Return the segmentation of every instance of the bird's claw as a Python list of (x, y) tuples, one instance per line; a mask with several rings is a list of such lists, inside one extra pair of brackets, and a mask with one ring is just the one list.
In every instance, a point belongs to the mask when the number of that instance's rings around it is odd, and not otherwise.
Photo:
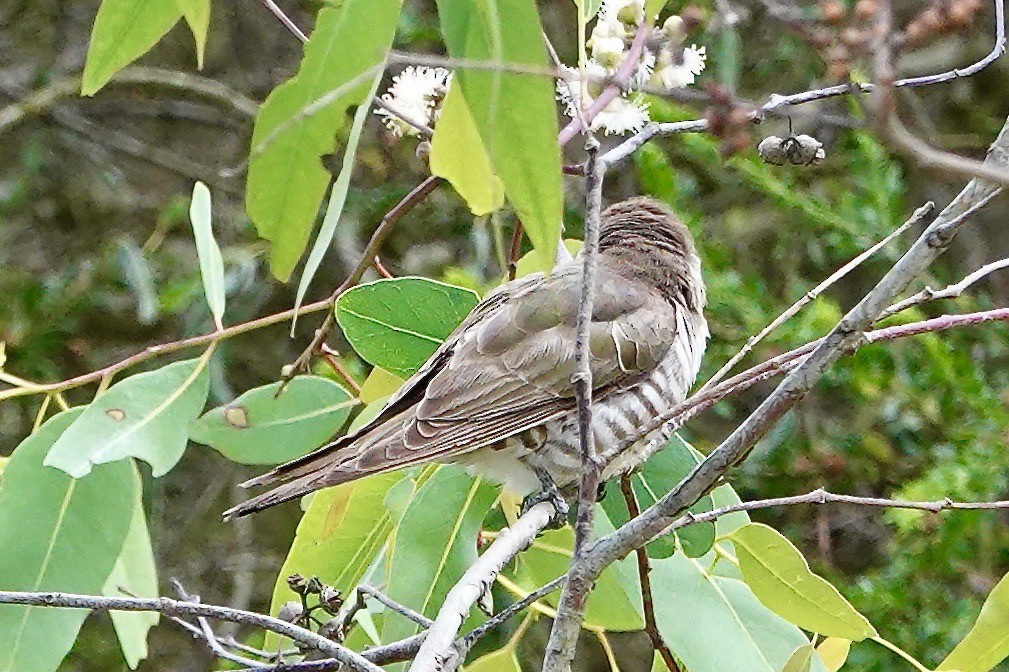
[(520, 511), (523, 515), (537, 504), (544, 503), (549, 503), (553, 506), (555, 513), (551, 520), (544, 529), (559, 529), (566, 525), (569, 506), (555, 483), (545, 471), (536, 470), (542, 488), (539, 492), (529, 496), (523, 500)]

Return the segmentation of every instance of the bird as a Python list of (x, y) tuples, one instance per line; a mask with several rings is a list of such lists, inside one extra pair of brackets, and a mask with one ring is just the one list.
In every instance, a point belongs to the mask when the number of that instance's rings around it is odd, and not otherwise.
[[(581, 255), (556, 265), (553, 270), (512, 280), (490, 292), (368, 423), (323, 447), (242, 484), (246, 487), (277, 485), (224, 513), (226, 519), (246, 515), (327, 487), (410, 466), (433, 462), (460, 464), (522, 496), (579, 486), (582, 467), (574, 389), (576, 321), (581, 294), (582, 262)], [(592, 382), (592, 435), (598, 450), (629, 443), (602, 471), (603, 481), (633, 470), (665, 442), (659, 429), (639, 438), (640, 428), (684, 400), (697, 375), (709, 333), (704, 314), (706, 295), (699, 258), (690, 231), (667, 206), (646, 197), (637, 197), (609, 206), (600, 216), (597, 271), (589, 341)]]

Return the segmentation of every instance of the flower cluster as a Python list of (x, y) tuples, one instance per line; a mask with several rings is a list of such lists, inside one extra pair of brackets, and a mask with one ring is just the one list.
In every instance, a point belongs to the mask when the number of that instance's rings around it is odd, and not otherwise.
[(451, 79), (451, 73), (443, 68), (434, 68), (423, 66), (408, 66), (399, 74), (394, 77), (392, 86), (380, 97), (386, 107), (376, 109), (374, 113), (381, 116), (385, 125), (394, 135), (401, 137), (405, 135), (419, 136), (421, 133), (418, 127), (430, 127), (438, 118), (441, 111), (441, 104), (447, 92)]
[[(639, 91), (645, 87), (668, 90), (693, 84), (706, 65), (705, 47), (683, 47), (685, 34), (684, 21), (678, 16), (670, 16), (661, 28), (654, 28), (630, 82), (631, 90), (614, 99), (591, 121), (592, 131), (603, 130), (607, 135), (639, 131), (649, 120), (647, 105)], [(587, 61), (582, 81), (575, 69), (565, 68), (567, 77), (557, 83), (558, 97), (569, 117), (575, 118), (581, 110), (587, 109), (604, 88), (606, 79), (613, 76), (623, 63), (638, 27), (644, 19), (644, 0), (604, 0), (587, 45), (592, 57)]]

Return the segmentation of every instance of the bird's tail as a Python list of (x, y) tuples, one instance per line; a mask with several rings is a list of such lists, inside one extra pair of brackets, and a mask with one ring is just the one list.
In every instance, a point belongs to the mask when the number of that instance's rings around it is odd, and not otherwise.
[(246, 488), (277, 483), (282, 484), (230, 509), (223, 514), (225, 520), (241, 517), (305, 495), (322, 488), (338, 485), (370, 475), (393, 470), (405, 465), (386, 462), (373, 462), (366, 467), (359, 458), (373, 450), (383, 450), (383, 445), (389, 442), (401, 441), (404, 422), (409, 411), (405, 411), (362, 435), (356, 433), (345, 436), (302, 457), (278, 466), (266, 473), (242, 483), (241, 487)]

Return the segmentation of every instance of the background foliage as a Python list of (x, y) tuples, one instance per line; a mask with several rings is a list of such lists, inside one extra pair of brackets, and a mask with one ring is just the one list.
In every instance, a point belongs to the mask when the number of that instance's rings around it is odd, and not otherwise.
[[(195, 178), (210, 184), (229, 324), (290, 307), (295, 289), (272, 278), (289, 276), (311, 232), (306, 230), (298, 250), (267, 250), (244, 213), (243, 177), (234, 170), (269, 129), (269, 116), (253, 123), (239, 96), (260, 101), (296, 71), (298, 77), (268, 98), (283, 118), (329, 86), (311, 76), (336, 76), (327, 63), (302, 62), (298, 43), (256, 2), (244, 8), (216, 2), (208, 19), (181, 2), (176, 13), (148, 17), (150, 45), (167, 35), (140, 63), (194, 71), (199, 43), (204, 75), (234, 88), (228, 105), (181, 91), (112, 82), (91, 99), (60, 98), (16, 126), (0, 126), (0, 336), (6, 344), (6, 370), (32, 380), (60, 380), (95, 369), (147, 346), (214, 329), (187, 211)], [(829, 159), (815, 170), (769, 168), (750, 149), (726, 161), (715, 138), (685, 135), (649, 144), (607, 184), (607, 201), (645, 192), (671, 204), (686, 221), (699, 242), (709, 289), (712, 338), (702, 376), (709, 375), (749, 337), (831, 271), (897, 226), (923, 200), (947, 201), (960, 183), (900, 163), (860, 127), (861, 110), (849, 100), (795, 113), (794, 124), (825, 141)], [(836, 491), (913, 498), (993, 499), (1006, 497), (1007, 328), (990, 326), (871, 347), (840, 363), (755, 451), (733, 483), (744, 499), (802, 492), (826, 484)], [(241, 496), (232, 485), (255, 472), (194, 443), (165, 478), (150, 477), (173, 466), (187, 442), (177, 420), (239, 399), (247, 410), (294, 358), (318, 323), (311, 315), (299, 321), (293, 342), (284, 324), (221, 344), (214, 353), (185, 353), (151, 389), (153, 394), (180, 391), (171, 423), (142, 423), (143, 431), (169, 433), (174, 452), (141, 455), (132, 410), (115, 397), (121, 385), (143, 385), (144, 378), (123, 378), (91, 409), (94, 425), (75, 424), (76, 431), (110, 437), (109, 424), (125, 428), (115, 450), (143, 458), (144, 504), (161, 581), (175, 575), (209, 601), (264, 611), (289, 599), (279, 568), (296, 538), (297, 506), (225, 526), (216, 515)], [(997, 513), (923, 514), (839, 508), (793, 508), (752, 515), (782, 531), (891, 640), (936, 665), (967, 631), (988, 592), (1007, 569), (1005, 520)], [(83, 71), (85, 93), (98, 88), (119, 64), (84, 50), (98, 3), (11, 2), (0, 11), (0, 92), (9, 102)], [(492, 241), (514, 223), (510, 215), (478, 217), (447, 187), (410, 213), (383, 250), (383, 261), (401, 275), (421, 275), (483, 292), (504, 273)], [(711, 62), (703, 78), (750, 97), (804, 89), (824, 74), (818, 55), (756, 6), (740, 3), (744, 19), (734, 26), (711, 22), (696, 30), (696, 42), (708, 45)], [(308, 301), (325, 295), (340, 282), (375, 224), (428, 170), (410, 141), (393, 141), (378, 122), (360, 122), (360, 149), (333, 250), (318, 271)], [(334, 498), (382, 497), (392, 514), (345, 527), (359, 535), (332, 546), (343, 549), (383, 543), (395, 528), (407, 531), (405, 501), (455, 497), (473, 534), (492, 500), (485, 488), (448, 471), (423, 471), (404, 481), (392, 476), (314, 498), (297, 534), (333, 512), (355, 508)], [(1007, 67), (1004, 61), (974, 78), (907, 94), (904, 102), (937, 145), (979, 156), (1004, 119)], [(820, 336), (900, 253), (896, 242), (757, 348), (752, 362)], [(935, 287), (1009, 251), (1002, 229), (1003, 205), (982, 212), (936, 272)], [(64, 670), (125, 669), (109, 618), (89, 618)], [(908, 72), (929, 72), (980, 56), (990, 47), (987, 29), (941, 39), (901, 63)], [(440, 26), (434, 3), (406, 2), (392, 43), (396, 48), (437, 52), (452, 26)], [(721, 404), (683, 432), (699, 450), (713, 446), (770, 389), (763, 387)], [(204, 668), (210, 659), (185, 635), (167, 626), (151, 631), (149, 669)], [(327, 400), (318, 424), (296, 440), (306, 447), (347, 422), (351, 410), (332, 370), (320, 363), (310, 393)], [(31, 431), (39, 399), (0, 403), (0, 454), (7, 455)], [(566, 62), (574, 62), (573, 3), (540, 2), (541, 17)], [(964, 298), (927, 308), (928, 314), (989, 308), (1009, 294), (1006, 277), (997, 275)], [(391, 363), (363, 348), (340, 347), (341, 360), (360, 381), (376, 363), (405, 376), (425, 358)], [(134, 484), (128, 463), (75, 451), (64, 466)], [(377, 568), (337, 562), (329, 553), (318, 555), (320, 577), (345, 591)], [(552, 578), (565, 564), (545, 555), (511, 577), (527, 589)], [(854, 646), (848, 665), (862, 669), (894, 669), (895, 659), (877, 646)], [(192, 438), (226, 435), (237, 420), (224, 407), (203, 417)], [(482, 138), (488, 155), (553, 142), (553, 130), (543, 138)], [(615, 638), (624, 670), (642, 669), (644, 641), (631, 635)], [(109, 548), (124, 549), (136, 517), (100, 523)], [(700, 563), (679, 554), (656, 562), (656, 574), (688, 578)], [(567, 180), (566, 237), (580, 236), (579, 184)], [(305, 28), (337, 15), (317, 2), (303, 2), (291, 14)], [(499, 175), (516, 209), (534, 185), (525, 174)], [(318, 194), (271, 185), (299, 197), (308, 215), (318, 211), (328, 172), (314, 176)], [(610, 598), (605, 616), (633, 630), (636, 609)], [(42, 427), (23, 451), (55, 444), (60, 415)], [(697, 113), (654, 99), (653, 119), (693, 118)], [(337, 312), (349, 346), (356, 346), (351, 295)], [(258, 162), (284, 161), (285, 139), (254, 159), (247, 179), (253, 183)], [(388, 589), (421, 611), (433, 606), (404, 583)], [(342, 100), (329, 122), (352, 134), (351, 104)], [(120, 512), (138, 510), (140, 493), (119, 487)], [(606, 665), (596, 640), (587, 639), (584, 666)], [(518, 642), (522, 656), (536, 656), (537, 626)], [(446, 562), (466, 564), (476, 549), (450, 547)], [(303, 142), (324, 153), (331, 137), (309, 132)], [(618, 566), (608, 580), (612, 595), (627, 595)], [(523, 221), (549, 220), (562, 205), (551, 201), (550, 212), (528, 212)], [(243, 453), (244, 463), (271, 463), (286, 456)], [(472, 305), (473, 295), (455, 289), (459, 316)], [(267, 434), (285, 423), (281, 414), (254, 428)], [(69, 392), (69, 406), (90, 402), (91, 391)], [(394, 389), (372, 380), (372, 403)], [(562, 544), (546, 534), (534, 554)], [(395, 537), (393, 553), (414, 548), (405, 537)], [(408, 634), (390, 619), (382, 635)], [(424, 567), (433, 585), (446, 567)], [(767, 130), (784, 136), (784, 122), (771, 120)], [(897, 3), (898, 14), (913, 15), (914, 3)], [(46, 496), (34, 512), (42, 517), (53, 498)], [(660, 601), (660, 609), (676, 609), (676, 596)], [(117, 550), (94, 561), (114, 566)], [(100, 592), (104, 586), (81, 583), (80, 592)], [(474, 115), (477, 135), (490, 122)], [(427, 285), (397, 291), (440, 291)], [(117, 629), (150, 625), (115, 623)]]

